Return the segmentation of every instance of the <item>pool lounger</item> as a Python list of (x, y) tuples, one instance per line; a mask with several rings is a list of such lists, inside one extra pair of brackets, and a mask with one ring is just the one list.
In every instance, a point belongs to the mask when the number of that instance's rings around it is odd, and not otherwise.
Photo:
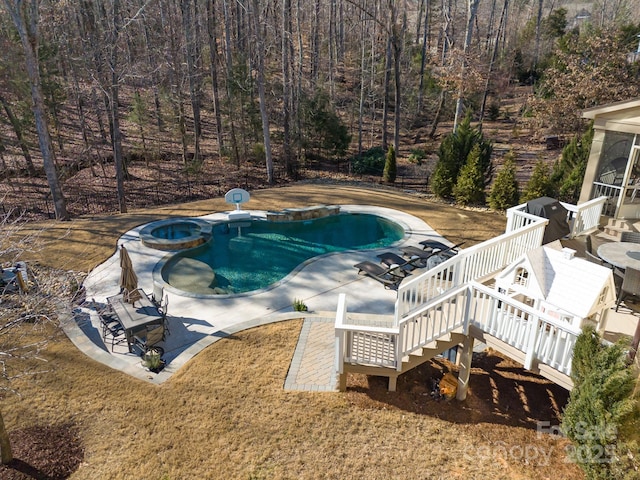
[(380, 260), (382, 264), (389, 268), (393, 265), (398, 265), (402, 270), (406, 272), (410, 272), (419, 267), (424, 266), (424, 263), (420, 257), (416, 256), (408, 259), (408, 260), (393, 252), (385, 252), (377, 256)]
[(398, 264), (391, 267), (387, 268), (370, 261), (363, 261), (353, 266), (358, 269), (358, 275), (366, 275), (378, 281), (383, 284), (385, 288), (396, 289), (400, 283), (405, 277), (405, 273)]

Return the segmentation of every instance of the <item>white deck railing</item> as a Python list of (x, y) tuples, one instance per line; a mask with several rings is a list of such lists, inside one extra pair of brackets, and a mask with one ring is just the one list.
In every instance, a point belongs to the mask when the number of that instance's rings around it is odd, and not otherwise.
[(395, 312), (395, 325), (399, 324), (400, 319), (412, 315), (413, 311), (421, 308), (425, 303), (451, 289), (462, 285), (469, 281), (478, 279), (497, 272), (515, 260), (524, 253), (541, 245), (545, 227), (549, 220), (521, 212), (524, 214), (515, 213), (514, 218), (523, 219), (518, 221), (520, 228), (460, 251), (457, 255), (415, 277), (404, 280), (399, 286)]
[(495, 290), (480, 284), (472, 282), (472, 296), (468, 312), (468, 321), (481, 330), (525, 353), (524, 367), (530, 370), (534, 362), (543, 363), (567, 375), (571, 374), (571, 364), (573, 349), (576, 340), (581, 330), (567, 323), (544, 314), (537, 310), (502, 294), (498, 294)]
[(580, 330), (545, 314), (477, 282), (470, 282), (466, 285), (454, 289), (415, 312), (410, 318), (403, 318), (398, 325), (390, 328), (348, 324), (345, 296), (341, 293), (336, 321), (336, 362), (338, 373), (344, 373), (344, 363), (378, 366), (402, 370), (402, 359), (420, 348), (425, 347), (453, 331), (468, 333), (468, 326), (472, 325), (510, 345), (524, 354), (524, 367), (530, 370), (537, 363), (545, 364), (565, 374), (570, 375), (573, 349)]
[[(525, 354), (524, 368), (531, 369), (535, 362), (545, 364), (566, 375), (570, 374), (573, 349), (579, 330), (481, 284), (476, 281), (499, 271), (523, 254), (541, 245), (548, 219), (526, 213), (526, 203), (507, 210), (506, 233), (466, 249), (439, 265), (403, 282), (399, 287), (392, 326), (364, 325), (362, 320), (352, 324), (348, 320), (345, 294), (340, 295), (335, 323), (337, 371), (342, 375), (345, 363), (392, 368), (401, 371), (403, 358), (421, 348), (426, 347), (455, 330), (468, 335), (469, 325), (473, 325)], [(563, 203), (572, 226), (571, 236), (582, 234), (598, 227), (603, 206), (608, 198), (603, 196), (577, 206)]]
[[(581, 204), (575, 205), (564, 202), (560, 202), (567, 211), (567, 221), (571, 228), (569, 236), (571, 238), (594, 231), (599, 228), (600, 218), (603, 213), (603, 209), (609, 197), (603, 195)], [(507, 210), (507, 224), (505, 230), (507, 232), (517, 230), (535, 221), (535, 219), (540, 217), (526, 213), (527, 204), (525, 203), (512, 207)]]
[(570, 239), (583, 234), (589, 233), (599, 228), (600, 220), (605, 204), (608, 200), (608, 196), (600, 196), (584, 203), (578, 205), (574, 205), (563, 202), (560, 203), (569, 211), (568, 220), (571, 228)]

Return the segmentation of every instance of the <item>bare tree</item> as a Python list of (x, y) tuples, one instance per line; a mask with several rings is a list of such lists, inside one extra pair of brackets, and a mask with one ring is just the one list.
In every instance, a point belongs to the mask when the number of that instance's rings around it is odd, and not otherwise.
[(209, 41), (210, 67), (210, 71), (213, 95), (213, 103), (216, 121), (216, 135), (218, 147), (218, 152), (220, 155), (224, 147), (223, 138), (221, 109), (220, 101), (218, 72), (219, 54), (217, 44), (217, 27), (215, 5), (215, 0), (209, 0), (207, 3), (207, 30)]
[(187, 74), (189, 81), (189, 89), (193, 116), (194, 136), (194, 153), (193, 160), (197, 163), (201, 161), (200, 144), (202, 134), (201, 123), (201, 86), (200, 75), (198, 71), (198, 47), (197, 40), (195, 15), (193, 10), (196, 8), (196, 3), (191, 0), (180, 0), (183, 28), (183, 32), (186, 48), (186, 56)]
[[(63, 299), (68, 302), (77, 291), (78, 280), (71, 275), (68, 282), (60, 281), (67, 273), (41, 270), (35, 279), (31, 269), (27, 278), (21, 277), (20, 284), (29, 288), (23, 289), (10, 283), (0, 290), (0, 301), (3, 305), (0, 309), (0, 400), (11, 394), (20, 394), (12, 386), (12, 380), (38, 374), (48, 370), (42, 353), (57, 330), (57, 302)], [(11, 212), (0, 219), (0, 258), (13, 263), (27, 253), (33, 253), (41, 248), (38, 232), (28, 235), (24, 229), (26, 222), (20, 215), (15, 215)], [(0, 409), (0, 462), (6, 464), (14, 460), (9, 436)]]
[(460, 73), (460, 79), (458, 91), (453, 129), (454, 133), (461, 118), (464, 106), (464, 83), (467, 66), (467, 56), (473, 33), (473, 27), (479, 3), (480, 0), (467, 0), (467, 22), (465, 40), (464, 40), (462, 56), (462, 63)]
[(44, 169), (46, 174), (54, 205), (55, 215), (58, 220), (68, 220), (69, 216), (66, 207), (66, 201), (58, 177), (55, 161), (55, 154), (50, 136), (39, 68), (37, 52), (39, 41), (39, 0), (4, 0), (4, 4), (12, 19), (21, 41), (25, 58), (25, 64), (31, 89), (31, 95), (33, 103), (33, 110), (41, 153), (43, 158)]
[(252, 10), (251, 14), (253, 21), (253, 31), (255, 40), (257, 61), (257, 83), (259, 98), (263, 134), (267, 180), (269, 184), (273, 184), (274, 180), (273, 163), (271, 148), (270, 137), (269, 117), (267, 109), (265, 89), (264, 66), (265, 47), (264, 42), (264, 38), (260, 31), (260, 18), (261, 14), (257, 0), (252, 0)]
[(23, 132), (23, 129), (19, 121), (14, 114), (12, 109), (8, 102), (3, 95), (0, 95), (0, 102), (13, 128), (27, 166), (27, 169), (30, 175), (35, 176), (36, 173), (34, 164)]

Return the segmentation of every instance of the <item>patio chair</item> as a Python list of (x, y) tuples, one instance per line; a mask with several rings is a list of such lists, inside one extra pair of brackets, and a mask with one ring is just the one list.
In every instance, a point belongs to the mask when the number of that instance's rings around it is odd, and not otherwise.
[(585, 259), (592, 263), (599, 264), (597, 265), (605, 266), (605, 262), (606, 266), (610, 267), (611, 266), (601, 258), (587, 250), (585, 250)]
[(435, 249), (444, 250), (448, 248), (448, 246), (441, 242), (436, 240), (425, 240), (418, 243), (422, 245), (424, 250), (433, 250)]
[(620, 304), (624, 297), (628, 295), (636, 296), (640, 295), (640, 270), (635, 269), (631, 267), (627, 267), (625, 270), (623, 279), (618, 294), (615, 311), (617, 312)]
[(164, 349), (157, 344), (165, 340), (165, 331), (163, 325), (149, 325), (141, 332), (135, 335), (134, 336), (134, 344), (138, 346), (142, 351), (142, 356), (153, 349), (157, 351), (161, 357), (164, 353)]
[(151, 297), (151, 301), (158, 307), (160, 307), (163, 300), (164, 292), (164, 287), (158, 284), (154, 281), (152, 294)]
[(358, 269), (358, 275), (366, 275), (374, 279), (383, 284), (385, 288), (396, 289), (402, 280), (405, 278), (406, 274), (399, 265), (394, 265), (388, 268), (386, 268), (380, 265), (370, 261), (364, 261), (353, 266)]
[(165, 332), (165, 335), (169, 335), (170, 331), (168, 325), (168, 321), (167, 316), (169, 299), (167, 294), (161, 300), (159, 306), (158, 304), (158, 309), (161, 315), (163, 320), (163, 324)]
[(630, 231), (626, 231), (621, 233), (621, 241), (624, 242), (640, 243), (640, 232)]
[(126, 333), (124, 328), (116, 316), (112, 313), (105, 311), (98, 313), (102, 330), (102, 338), (106, 347), (107, 343), (111, 343), (111, 351), (113, 352), (115, 346), (126, 341)]
[(590, 234), (586, 236), (585, 241), (585, 251), (591, 254), (593, 254), (593, 243), (592, 239), (591, 234)]
[(135, 306), (135, 302), (146, 296), (145, 292), (140, 288), (137, 288), (132, 290), (125, 290), (121, 293), (123, 293), (123, 299), (126, 303), (130, 303)]

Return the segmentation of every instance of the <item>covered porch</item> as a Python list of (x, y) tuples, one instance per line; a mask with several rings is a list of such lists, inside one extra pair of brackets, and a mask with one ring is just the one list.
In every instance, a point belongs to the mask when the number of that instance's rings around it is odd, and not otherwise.
[(640, 98), (586, 109), (581, 116), (593, 120), (594, 134), (589, 158), (579, 201), (581, 203), (603, 196), (607, 198), (602, 213), (614, 220), (622, 219), (631, 220), (640, 218), (640, 139)]

